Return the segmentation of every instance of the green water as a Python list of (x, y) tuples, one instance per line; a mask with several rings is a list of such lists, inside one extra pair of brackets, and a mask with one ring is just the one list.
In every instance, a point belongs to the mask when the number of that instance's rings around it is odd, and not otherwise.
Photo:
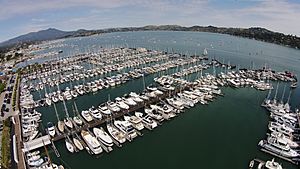
[[(87, 168), (95, 168), (118, 169), (122, 168), (141, 169), (151, 169), (155, 168), (164, 169), (201, 168), (213, 169), (226, 168), (238, 169), (247, 168), (249, 161), (256, 157), (265, 160), (273, 158), (260, 151), (257, 145), (260, 140), (266, 137), (268, 119), (268, 112), (260, 106), (267, 93), (248, 88), (235, 89), (229, 88), (222, 88), (225, 97), (219, 97), (208, 105), (198, 105), (186, 111), (170, 121), (166, 122), (153, 131), (143, 130), (143, 137), (139, 137), (131, 143), (125, 143), (122, 148), (114, 147), (114, 151), (108, 154), (103, 152), (100, 157), (92, 156), (84, 151), (77, 153), (71, 154), (65, 149), (64, 140), (56, 143), (61, 155), (60, 159), (55, 158), (54, 152), (50, 151), (54, 161), (63, 163), (66, 168), (78, 169)], [(140, 46), (155, 49), (174, 51), (192, 54), (196, 53), (200, 54), (204, 48), (208, 48), (210, 57), (215, 57), (225, 61), (245, 67), (253, 66), (258, 67), (266, 63), (276, 70), (290, 70), (300, 74), (300, 51), (271, 44), (219, 34), (187, 32), (129, 32), (127, 33), (117, 33), (81, 38), (67, 39), (62, 43), (78, 45), (78, 50), (86, 51), (86, 46), (97, 45), (106, 47), (126, 45), (134, 47)], [(109, 94), (111, 99), (132, 91), (141, 92), (143, 88), (142, 78), (129, 82), (119, 87), (102, 90), (96, 94), (91, 94), (79, 97), (76, 100), (79, 110), (87, 109), (93, 105), (95, 106), (106, 101)], [(53, 107), (45, 107), (37, 109), (44, 114), (42, 118), (44, 126), (48, 121), (56, 121)], [(300, 92), (298, 88), (292, 92), (291, 103), (293, 108), (299, 105)], [(293, 169), (298, 167), (284, 161), (277, 159), (284, 167)], [(155, 75), (150, 75), (145, 78), (147, 84), (152, 83)], [(57, 106), (60, 113), (60, 117), (64, 117), (63, 108), (60, 102)], [(284, 83), (281, 83), (278, 94), (281, 98)], [(68, 101), (67, 105), (70, 112), (72, 102)], [(69, 48), (65, 47), (63, 52), (67, 55)], [(287, 99), (287, 92), (283, 100)]]

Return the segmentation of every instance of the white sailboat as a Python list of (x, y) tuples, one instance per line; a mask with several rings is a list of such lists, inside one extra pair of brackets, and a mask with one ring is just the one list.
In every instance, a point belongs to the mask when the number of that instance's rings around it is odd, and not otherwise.
[(74, 102), (74, 106), (72, 106), (73, 108), (74, 115), (73, 119), (76, 124), (81, 126), (83, 123), (83, 122), (79, 116), (79, 114), (77, 106), (75, 100)]
[(206, 48), (205, 48), (202, 55), (205, 56), (209, 55), (208, 54), (208, 52)]
[(50, 122), (47, 123), (47, 128), (48, 132), (51, 137), (54, 137), (55, 133), (55, 129), (54, 125)]
[(62, 133), (64, 133), (64, 125), (63, 121), (60, 120), (58, 114), (57, 109), (55, 104), (53, 104), (54, 106), (55, 111), (58, 122), (57, 124), (58, 130)]
[(81, 133), (81, 135), (84, 140), (88, 146), (93, 152), (95, 154), (99, 154), (103, 151), (100, 144), (98, 140), (94, 137), (87, 131), (86, 130), (82, 130)]
[(66, 117), (64, 120), (65, 125), (71, 129), (73, 128), (73, 124), (68, 112), (65, 102), (66, 101), (63, 101), (64, 109), (65, 109)]
[(72, 144), (66, 139), (65, 142), (66, 147), (69, 152), (74, 153), (74, 148)]
[(107, 124), (107, 127), (108, 131), (112, 137), (120, 143), (124, 143), (126, 140), (124, 133), (118, 130), (115, 126), (111, 124)]
[(109, 147), (113, 146), (113, 141), (111, 137), (106, 133), (102, 127), (100, 128), (95, 128), (97, 127), (93, 128), (93, 132), (98, 140), (100, 141), (107, 146), (111, 146)]
[(84, 148), (82, 144), (81, 143), (77, 138), (73, 137), (73, 140), (74, 144), (76, 147), (77, 148), (80, 150), (83, 150)]

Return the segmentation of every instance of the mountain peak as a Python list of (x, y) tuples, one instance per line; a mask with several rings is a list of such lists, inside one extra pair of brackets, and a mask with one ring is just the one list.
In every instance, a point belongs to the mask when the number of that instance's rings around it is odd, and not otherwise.
[(72, 32), (68, 32), (59, 30), (55, 28), (48, 28), (48, 29), (35, 32), (31, 32), (24, 35), (22, 35), (4, 42), (0, 43), (0, 47), (13, 45), (16, 44), (27, 42), (40, 41), (48, 40), (52, 40), (64, 37), (68, 35), (72, 34)]

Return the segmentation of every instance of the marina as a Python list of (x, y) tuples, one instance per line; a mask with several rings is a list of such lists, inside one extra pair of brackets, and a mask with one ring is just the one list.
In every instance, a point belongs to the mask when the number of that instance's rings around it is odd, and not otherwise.
[[(244, 67), (215, 59), (208, 59), (209, 54), (206, 48), (201, 55), (190, 55), (173, 52), (172, 53), (144, 48), (111, 47), (113, 48), (101, 48), (97, 51), (64, 58), (54, 57), (46, 64), (32, 71), (25, 71), (22, 77), (20, 101), (23, 139), (26, 145), (26, 154), (35, 153), (34, 159), (27, 159), (28, 167), (46, 165), (48, 161), (38, 156), (37, 149), (43, 149), (46, 145), (50, 145), (53, 151), (51, 157), (54, 161), (58, 161), (68, 169), (68, 162), (62, 162), (68, 152), (75, 158), (85, 151), (91, 156), (106, 159), (123, 149), (128, 149), (130, 145), (146, 140), (149, 135), (155, 135), (157, 130), (165, 129), (169, 125), (173, 124), (172, 119), (183, 118), (180, 116), (188, 116), (188, 112), (197, 108), (208, 106), (218, 101), (220, 96), (229, 97), (226, 91), (230, 90), (249, 91), (259, 91), (264, 94), (278, 89), (278, 84), (284, 84), (286, 92), (291, 91), (296, 87), (297, 78), (291, 70), (276, 71), (266, 66), (255, 68)], [(96, 99), (84, 107), (82, 100), (89, 97)], [(47, 138), (47, 143), (32, 144), (41, 137)], [(299, 159), (299, 154), (294, 155), (291, 162), (296, 164)], [(290, 103), (291, 95), (285, 103), (285, 110), (289, 109)], [(295, 110), (295, 117), (299, 129), (299, 113)], [(131, 84), (133, 88), (124, 90), (124, 87), (130, 88)], [(111, 93), (116, 90), (121, 92)], [(281, 100), (285, 99), (284, 93)], [(97, 101), (100, 95), (102, 99)], [(51, 113), (52, 118), (47, 114)]]

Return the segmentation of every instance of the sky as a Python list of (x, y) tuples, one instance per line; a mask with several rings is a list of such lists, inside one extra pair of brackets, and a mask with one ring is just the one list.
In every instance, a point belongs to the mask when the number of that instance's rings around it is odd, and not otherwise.
[(97, 29), (119, 27), (126, 27), (151, 25), (174, 24), (184, 26), (190, 26), (197, 25), (206, 26), (210, 25), (228, 27), (240, 27), (244, 28), (253, 27), (263, 27), (275, 31), (300, 36), (300, 0), (0, 0), (0, 42), (4, 41), (23, 34), (49, 28), (55, 28), (68, 31), (82, 29)]

